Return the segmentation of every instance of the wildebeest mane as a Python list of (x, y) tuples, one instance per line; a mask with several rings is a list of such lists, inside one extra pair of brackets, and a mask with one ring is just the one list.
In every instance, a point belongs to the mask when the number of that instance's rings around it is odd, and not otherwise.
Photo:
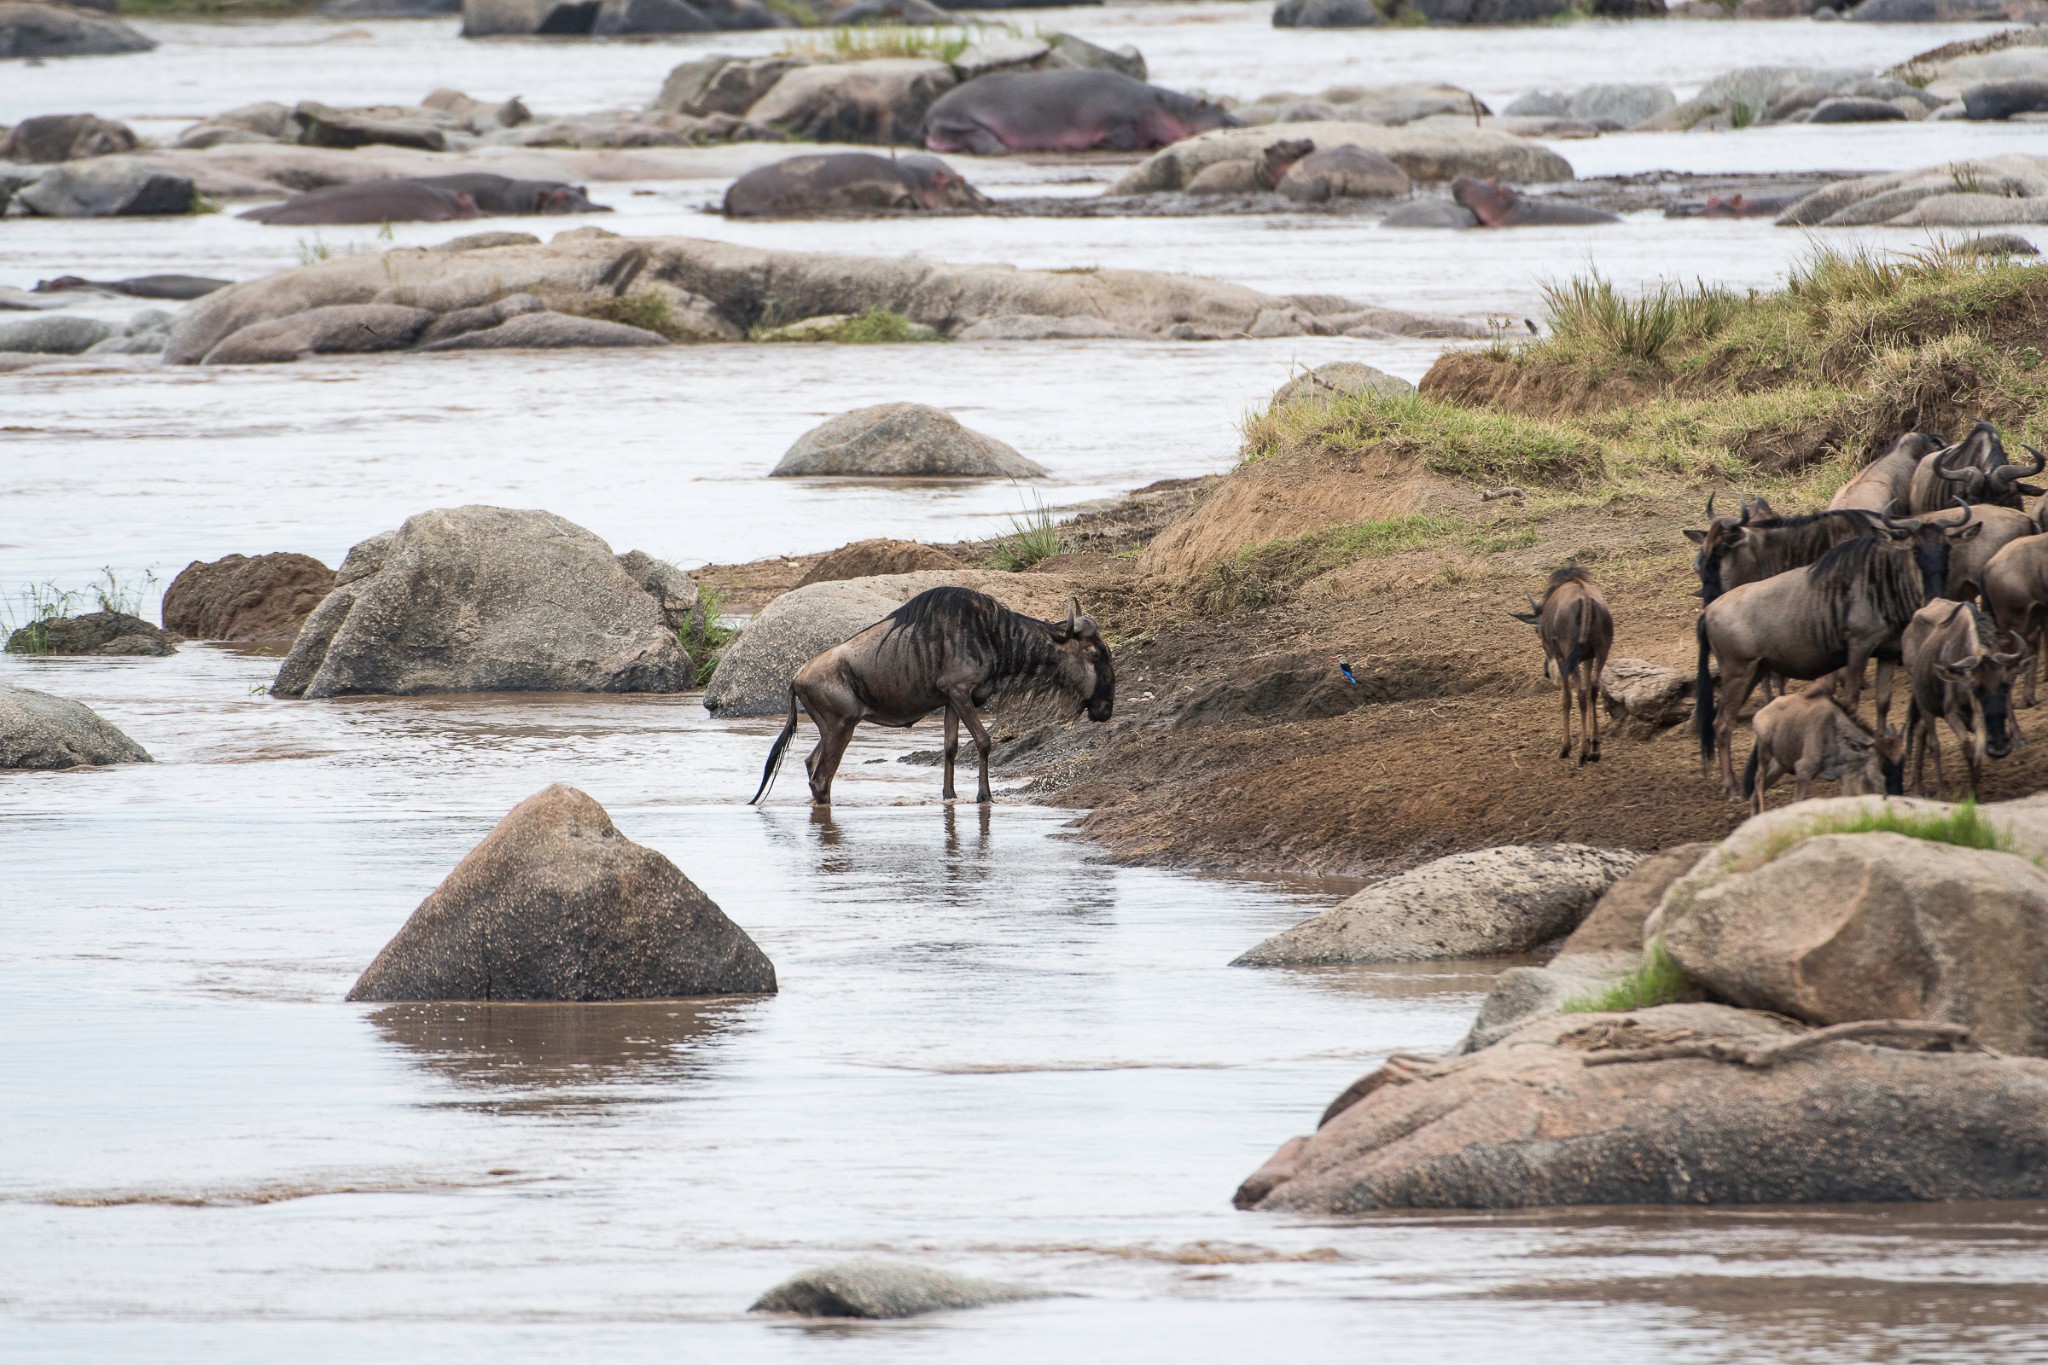
[(1834, 546), (1807, 568), (1808, 581), (1824, 596), (1830, 608), (1828, 616), (1838, 631), (1846, 626), (1849, 609), (1857, 595), (1863, 595), (1887, 626), (1901, 630), (1926, 601), (1920, 571), (1912, 553), (1895, 547), (1887, 537), (1859, 536)]
[(986, 649), (993, 667), (994, 694), (1011, 696), (1056, 691), (1057, 653), (1052, 644), (1052, 624), (1012, 611), (985, 594), (954, 586), (942, 586), (922, 592), (885, 617), (884, 642), (907, 631), (906, 645), (920, 665), (936, 671), (948, 643)]

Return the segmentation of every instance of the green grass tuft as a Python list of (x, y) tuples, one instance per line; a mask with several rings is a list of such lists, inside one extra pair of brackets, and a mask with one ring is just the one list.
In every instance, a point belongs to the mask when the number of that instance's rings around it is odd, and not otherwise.
[[(823, 35), (805, 34), (786, 41), (783, 55), (825, 62), (851, 62), (890, 58), (921, 58), (953, 63), (982, 36), (982, 27), (865, 25), (836, 27)], [(993, 31), (1021, 37), (1021, 31), (1007, 25), (998, 25)]]
[(1451, 517), (1419, 514), (1356, 522), (1301, 536), (1281, 538), (1245, 547), (1233, 555), (1210, 565), (1195, 587), (1196, 600), (1204, 611), (1220, 614), (1260, 608), (1288, 598), (1310, 578), (1360, 560), (1380, 558), (1442, 543), (1455, 533), (1457, 524)]
[(1034, 496), (1035, 507), (1020, 517), (1011, 517), (1011, 533), (996, 541), (989, 553), (989, 566), (1000, 571), (1020, 572), (1063, 552), (1066, 546), (1058, 532), (1052, 513)]
[(850, 316), (829, 325), (805, 326), (809, 319), (787, 324), (763, 324), (754, 327), (751, 339), (757, 342), (776, 343), (828, 343), (860, 345), (921, 343), (943, 341), (943, 336), (901, 314), (876, 305), (859, 315)]
[(1553, 341), (1561, 346), (1582, 348), (1626, 361), (1649, 362), (1657, 360), (1672, 342), (1712, 337), (1720, 332), (1734, 315), (1739, 300), (1733, 294), (1698, 283), (1693, 288), (1665, 283), (1648, 293), (1632, 298), (1622, 296), (1609, 279), (1596, 271), (1541, 285)]
[(596, 298), (580, 304), (578, 311), (584, 316), (635, 327), (658, 334), (671, 341), (687, 340), (691, 335), (682, 326), (668, 299), (658, 294), (643, 292)]
[(696, 664), (695, 686), (700, 689), (707, 686), (724, 650), (739, 633), (737, 629), (724, 625), (719, 618), (725, 614), (726, 594), (718, 588), (706, 585), (700, 587), (700, 610), (701, 626), (677, 630), (678, 641)]
[(1568, 1000), (1560, 1008), (1562, 1013), (1617, 1013), (1699, 998), (1702, 993), (1689, 976), (1673, 961), (1660, 938), (1646, 946), (1642, 964), (1635, 970), (1596, 993)]

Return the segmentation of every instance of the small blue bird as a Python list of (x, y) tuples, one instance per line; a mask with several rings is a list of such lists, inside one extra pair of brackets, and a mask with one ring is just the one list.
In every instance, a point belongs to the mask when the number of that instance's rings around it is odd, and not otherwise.
[(1358, 681), (1354, 674), (1351, 666), (1342, 655), (1338, 654), (1331, 656), (1345, 680), (1352, 685), (1357, 685)]

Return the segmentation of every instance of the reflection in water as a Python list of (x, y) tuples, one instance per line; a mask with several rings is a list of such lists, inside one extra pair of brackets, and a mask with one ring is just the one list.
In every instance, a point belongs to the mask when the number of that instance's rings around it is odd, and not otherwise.
[(643, 1098), (671, 1098), (676, 1088), (704, 1078), (717, 1037), (732, 1025), (753, 1000), (720, 998), (602, 1003), (410, 1002), (379, 1007), (368, 1016), (380, 1034), (422, 1065), (470, 1090), (510, 1093), (519, 1107), (579, 1106), (594, 1100), (612, 1102), (638, 1091)]

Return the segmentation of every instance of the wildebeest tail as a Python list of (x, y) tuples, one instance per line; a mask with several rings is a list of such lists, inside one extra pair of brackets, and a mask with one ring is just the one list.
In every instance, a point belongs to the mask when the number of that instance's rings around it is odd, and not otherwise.
[(789, 696), (788, 712), (785, 725), (773, 745), (766, 761), (760, 787), (747, 804), (756, 804), (765, 796), (778, 772), (786, 750), (797, 728), (799, 712), (795, 689), (792, 684)]
[(1755, 743), (1752, 747), (1741, 781), (1740, 794), (1745, 801), (1753, 796), (1760, 766), (1761, 743)]
[(1696, 634), (1698, 646), (1695, 686), (1695, 728), (1700, 744), (1703, 762), (1711, 763), (1715, 755), (1715, 692), (1710, 670), (1710, 649), (1703, 611), (1696, 622)]

